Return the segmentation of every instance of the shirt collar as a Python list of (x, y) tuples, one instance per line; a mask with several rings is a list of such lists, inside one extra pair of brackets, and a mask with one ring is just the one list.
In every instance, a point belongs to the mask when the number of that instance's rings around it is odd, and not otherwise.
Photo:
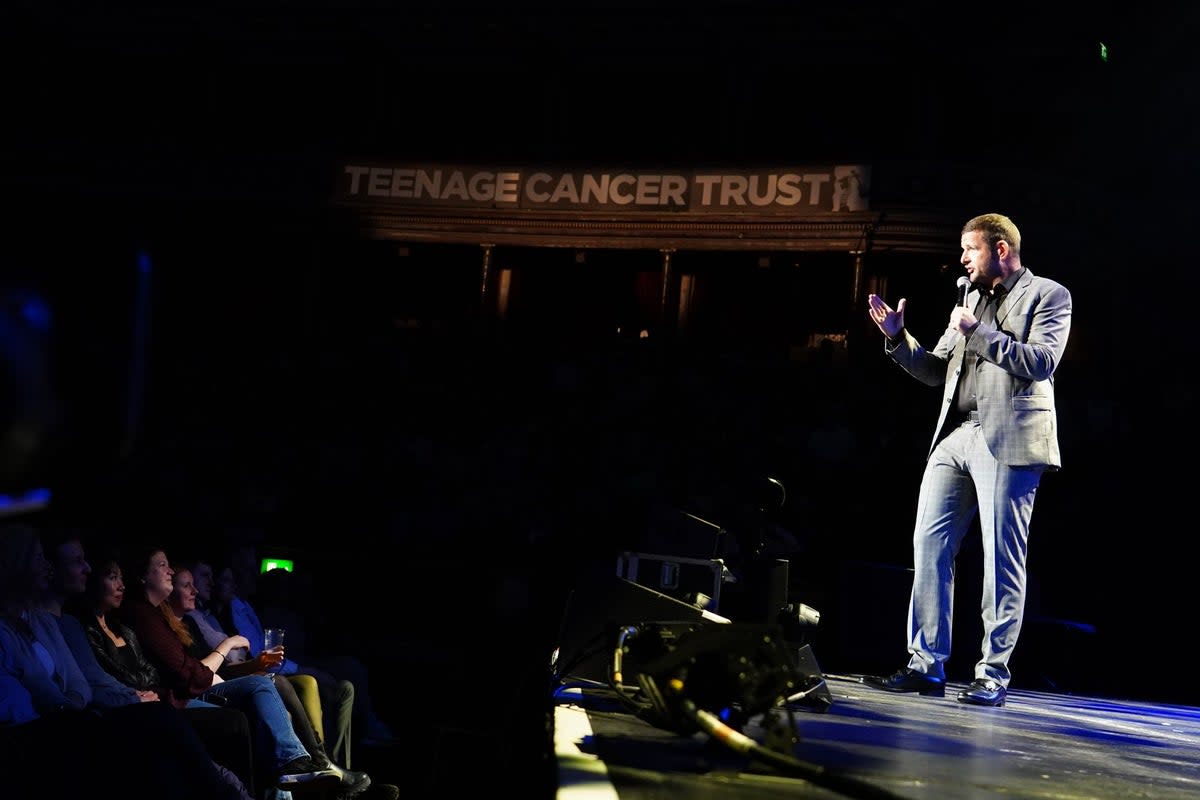
[(1024, 270), (1024, 266), (1009, 275), (999, 284), (993, 287), (987, 294), (1001, 298), (1006, 294), (1015, 286)]

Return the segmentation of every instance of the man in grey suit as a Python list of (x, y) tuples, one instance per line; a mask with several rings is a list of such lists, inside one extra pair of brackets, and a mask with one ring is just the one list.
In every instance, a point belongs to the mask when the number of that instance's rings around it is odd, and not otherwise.
[(900, 367), (925, 384), (944, 387), (940, 411), (919, 492), (914, 533), (914, 577), (908, 616), (909, 663), (891, 676), (864, 676), (863, 683), (889, 691), (944, 697), (945, 663), (950, 657), (955, 558), (975, 516), (979, 515), (983, 546), (982, 653), (974, 668), (974, 681), (957, 696), (960, 702), (989, 706), (1003, 706), (1011, 676), (1007, 666), (1020, 632), (1025, 599), (1027, 542), (1036, 493), (1043, 471), (1061, 468), (1052, 377), (1063, 357), (1069, 334), (1073, 304), (1068, 290), (1057, 282), (1035, 275), (1020, 262), (1021, 232), (1007, 216), (991, 213), (968, 220), (961, 232), (962, 259), (971, 289), (950, 315), (948, 328), (932, 350), (927, 350), (904, 328), (905, 298), (894, 309), (873, 293), (868, 297), (870, 317), (886, 337), (885, 351)]

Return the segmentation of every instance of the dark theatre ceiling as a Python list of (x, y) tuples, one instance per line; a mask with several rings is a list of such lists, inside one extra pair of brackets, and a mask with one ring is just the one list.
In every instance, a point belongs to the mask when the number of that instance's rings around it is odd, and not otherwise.
[(1195, 60), (1187, 35), (1197, 11), (1118, 8), (1067, 13), (1045, 3), (963, 11), (931, 3), (889, 4), (762, 2), (534, 3), (255, 2), (215, 6), (29, 2), (8, 4), (0, 28), (7, 122), (0, 164), (9, 196), (21, 200), (9, 217), (14, 226), (62, 242), (64, 233), (137, 237), (175, 227), (184, 236), (257, 235), (274, 225), (309, 228), (328, 211), (335, 169), (347, 159), (504, 165), (524, 164), (630, 168), (867, 163), (874, 165), (874, 207), (971, 209), (983, 200), (1054, 223), (1104, 229), (1118, 246), (1158, 241), (1152, 230), (1172, 218), (1193, 182)]
[[(892, 208), (935, 206), (975, 211), (979, 202), (1028, 212), (1038, 225), (1059, 227), (1058, 251), (1071, 252), (1076, 237), (1114, 249), (1163, 247), (1162, 229), (1184, 224), (1195, 171), (1195, 59), (1189, 38), (1197, 11), (1118, 8), (1067, 13), (1045, 3), (960, 11), (932, 3), (887, 4), (763, 2), (521, 3), (480, 7), (473, 3), (267, 2), (208, 5), (81, 4), (31, 0), (6, 5), (0, 28), (6, 123), (0, 165), (9, 199), (18, 262), (37, 263), (47, 242), (77, 249), (72, 269), (106, 258), (102, 241), (166, 236), (221, 253), (217, 240), (288, 242), (327, 217), (334, 171), (345, 159), (630, 168), (866, 163), (875, 165), (874, 205)], [(304, 252), (288, 254), (293, 271), (310, 259)]]
[(35, 257), (44, 241), (85, 243), (107, 235), (136, 238), (169, 229), (196, 242), (232, 235), (241, 242), (280, 227), (309, 229), (328, 212), (334, 171), (347, 160), (632, 168), (867, 163), (874, 165), (874, 207), (974, 209), (982, 200), (1056, 224), (1105, 231), (1105, 247), (1144, 247), (1163, 241), (1156, 229), (1184, 223), (1195, 170), (1195, 60), (1189, 38), (1197, 11), (1118, 8), (1067, 13), (1045, 3), (963, 11), (934, 4), (800, 4), (792, 2), (518, 3), (481, 7), (475, 3), (265, 2), (147, 9), (142, 3), (86, 5), (32, 1), (7, 4), (0, 26), (7, 122), (0, 157), (14, 227), (34, 234), (15, 244)]
[(1067, 13), (1048, 3), (962, 10), (931, 3), (888, 4), (764, 2), (508, 3), (255, 2), (219, 5), (115, 3), (92, 7), (53, 0), (7, 3), (0, 24), (6, 126), (0, 164), (9, 201), (12, 262), (37, 271), (52, 261), (76, 275), (101, 276), (106, 262), (129, 263), (129, 242), (171, 242), (212, 274), (221, 269), (241, 275), (279, 261), (291, 302), (314, 295), (307, 235), (328, 219), (333, 172), (345, 159), (629, 168), (873, 163), (873, 203), (891, 208), (938, 206), (975, 213), (980, 202), (1028, 213), (1034, 241), (1077, 264), (1079, 252), (1116, 251), (1163, 264), (1170, 257), (1163, 232), (1191, 224), (1187, 210), (1195, 182), (1196, 66), (1191, 39), (1197, 10), (1116, 7)]
[[(1110, 132), (1128, 123), (1127, 102), (1146, 109), (1170, 102), (1171, 88), (1139, 86), (1149, 54), (1169, 49), (1181, 26), (1128, 11), (1055, 12), (1049, 3), (1034, 11), (963, 12), (932, 4), (799, 4), (790, 2), (497, 4), (484, 9), (468, 3), (262, 3), (146, 9), (135, 3), (90, 7), (58, 2), (10, 3), (0, 30), (7, 75), (7, 170), (20, 189), (57, 201), (115, 187), (172, 194), (264, 195), (279, 201), (310, 200), (331, 158), (368, 155), (409, 160), (602, 164), (810, 163), (814, 161), (934, 161), (1091, 172), (1113, 143)], [(1098, 55), (1101, 41), (1111, 49), (1108, 64)]]

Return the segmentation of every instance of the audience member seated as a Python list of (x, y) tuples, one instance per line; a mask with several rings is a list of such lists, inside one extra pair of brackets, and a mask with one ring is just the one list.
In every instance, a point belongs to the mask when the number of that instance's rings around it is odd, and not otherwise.
[[(185, 612), (193, 637), (204, 642), (211, 648), (218, 648), (229, 636), (211, 610), (214, 575), (212, 565), (202, 558), (191, 558), (179, 563), (179, 567), (187, 566), (192, 575), (192, 582), (196, 592), (195, 607)], [(287, 701), (287, 687), (280, 686), (281, 681), (288, 683), (301, 703), (320, 744), (335, 761), (341, 761), (340, 756), (331, 753), (331, 749), (326, 746), (323, 709), (318, 684), (314, 677), (297, 673), (293, 675), (275, 675), (274, 679), (282, 697)], [(231, 649), (225, 664), (218, 672), (223, 678), (231, 677), (235, 666), (249, 658), (248, 648), (238, 648)]]
[(72, 799), (95, 794), (99, 782), (121, 764), (130, 766), (130, 777), (120, 787), (123, 798), (158, 798), (244, 800), (248, 796), (242, 784), (215, 764), (192, 728), (177, 712), (161, 703), (135, 702), (104, 709), (93, 705), (91, 689), (61, 633), (55, 616), (35, 606), (35, 599), (49, 592), (50, 570), (37, 531), (31, 526), (11, 522), (0, 528), (0, 689), (0, 743), (6, 759), (13, 759), (5, 773), (5, 796)]
[[(183, 566), (174, 571), (172, 593), (162, 607), (169, 616), (168, 620), (193, 658), (203, 659), (210, 651), (193, 619), (186, 614), (195, 608), (196, 591), (191, 571)], [(290, 715), (293, 728), (307, 750), (326, 764), (329, 760), (312, 726), (305, 709), (288, 679), (276, 676), (272, 679)], [(264, 674), (267, 669), (279, 663), (274, 654), (261, 650), (255, 658), (236, 664), (227, 664), (217, 672), (219, 676), (233, 678), (249, 674)], [(371, 784), (370, 778), (364, 773), (349, 771), (342, 768), (343, 786), (340, 796), (347, 797), (361, 793)], [(234, 635), (217, 648), (217, 652), (225, 652), (224, 646), (230, 643), (235, 647), (240, 647), (244, 637)]]
[[(395, 735), (376, 713), (370, 691), (368, 668), (357, 656), (314, 647), (309, 643), (313, 637), (305, 624), (309, 614), (301, 612), (280, 620), (291, 626), (288, 636), (289, 648), (297, 657), (284, 660), (284, 674), (300, 673), (314, 675), (322, 688), (324, 707), (332, 717), (338, 707), (327, 696), (340, 697), (343, 704), (345, 691), (341, 684), (348, 681), (353, 688), (352, 719), (353, 742), (361, 744), (386, 745), (395, 742)], [(250, 641), (252, 654), (262, 647), (264, 623), (253, 604), (256, 600), (260, 576), (260, 565), (255, 544), (251, 541), (241, 541), (233, 547), (229, 560), (234, 579), (233, 595), (225, 599), (222, 581), (218, 579), (216, 592), (225, 606), (218, 614), (226, 630), (236, 630)], [(282, 606), (277, 597), (269, 597), (277, 612)], [(284, 579), (292, 576), (285, 572)]]
[(272, 680), (264, 675), (247, 675), (224, 681), (216, 672), (224, 662), (227, 651), (211, 650), (201, 660), (192, 656), (170, 623), (172, 616), (164, 606), (173, 589), (172, 572), (165, 549), (151, 546), (141, 550), (123, 569), (137, 588), (123, 602), (122, 615), (144, 647), (147, 658), (156, 667), (163, 682), (162, 699), (180, 708), (200, 700), (231, 704), (250, 715), (257, 732), (255, 758), (256, 768), (264, 777), (263, 785), (273, 785), (288, 791), (328, 791), (342, 788), (345, 772), (337, 769), (319, 752), (309, 753), (296, 734), (287, 710)]
[[(338, 678), (323, 670), (307, 667), (286, 656), (279, 673), (286, 676), (309, 675), (317, 681), (323, 710), (329, 710), (324, 716), (324, 739), (332, 756), (337, 760), (349, 763), (352, 751), (352, 733), (357, 689), (351, 681)], [(237, 595), (235, 574), (231, 566), (223, 565), (218, 569), (211, 608), (223, 630), (238, 630), (252, 643), (251, 652), (261, 651), (265, 638), (264, 629), (249, 605), (241, 601)], [(294, 649), (298, 635), (285, 639), (285, 652)]]

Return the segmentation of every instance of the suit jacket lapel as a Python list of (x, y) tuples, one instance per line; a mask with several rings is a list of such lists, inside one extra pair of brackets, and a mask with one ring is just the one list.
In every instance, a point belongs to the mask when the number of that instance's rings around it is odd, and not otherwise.
[(1029, 268), (1025, 267), (1017, 284), (1011, 291), (1005, 294), (996, 310), (995, 320), (997, 329), (1002, 327), (1010, 310), (1016, 307), (1015, 303), (1029, 288), (1033, 277)]

